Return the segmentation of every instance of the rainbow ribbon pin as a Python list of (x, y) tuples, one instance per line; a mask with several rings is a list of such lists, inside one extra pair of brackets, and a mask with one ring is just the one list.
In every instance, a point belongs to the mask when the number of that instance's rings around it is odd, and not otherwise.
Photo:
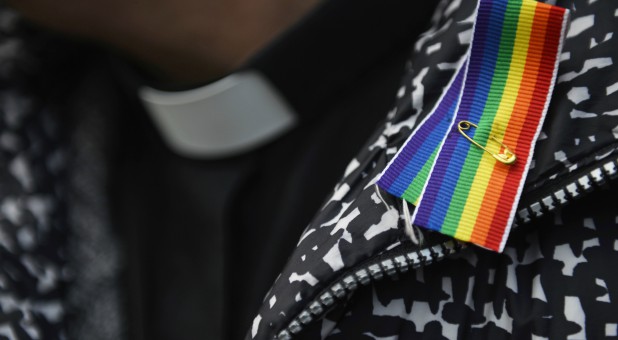
[(420, 123), (384, 171), (377, 183), (384, 190), (417, 206), (411, 218), (413, 224), (497, 251), (503, 250), (512, 223), (538, 135), (546, 113), (553, 87), (569, 11), (562, 8), (530, 0), (479, 0), (472, 42), (466, 59), (461, 65), (432, 112)]

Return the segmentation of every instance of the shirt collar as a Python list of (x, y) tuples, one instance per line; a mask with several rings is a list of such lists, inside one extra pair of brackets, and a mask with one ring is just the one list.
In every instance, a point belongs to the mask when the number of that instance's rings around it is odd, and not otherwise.
[(233, 74), (208, 85), (190, 90), (173, 92), (160, 91), (149, 87), (142, 87), (139, 92), (141, 100), (157, 126), (169, 147), (177, 153), (190, 158), (213, 159), (234, 155), (249, 151), (269, 142), (294, 127), (297, 121), (297, 116), (286, 102), (265, 78), (256, 72), (245, 71)]

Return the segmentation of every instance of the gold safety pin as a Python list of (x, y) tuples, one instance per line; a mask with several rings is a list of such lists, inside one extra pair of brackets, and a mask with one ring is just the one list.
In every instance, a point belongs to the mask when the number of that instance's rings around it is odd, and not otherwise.
[(458, 123), (458, 129), (461, 134), (473, 144), (491, 155), (497, 160), (505, 164), (509, 165), (513, 164), (516, 160), (516, 156), (506, 145), (501, 142), (493, 135), (491, 137), (494, 141), (498, 143), (504, 148), (504, 152), (499, 153), (495, 153), (490, 151), (486, 148), (475, 141), (464, 132), (465, 130), (469, 130), (471, 127), (478, 128), (478, 126), (471, 122), (463, 120)]

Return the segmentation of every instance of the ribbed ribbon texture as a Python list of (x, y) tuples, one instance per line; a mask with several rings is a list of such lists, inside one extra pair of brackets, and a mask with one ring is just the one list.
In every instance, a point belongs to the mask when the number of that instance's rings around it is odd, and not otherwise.
[[(480, 0), (470, 50), (443, 95), (431, 112), (417, 127), (382, 174), (377, 184), (391, 194), (404, 199), (417, 207), (411, 217), (412, 223), (499, 252), (503, 250), (512, 223), (538, 135), (546, 113), (554, 83), (569, 11), (562, 8), (530, 0)], [(517, 157), (513, 164), (502, 163), (491, 154), (508, 154), (504, 146)], [(463, 122), (472, 123), (464, 133), (457, 128)], [(485, 149), (473, 144), (472, 140)]]

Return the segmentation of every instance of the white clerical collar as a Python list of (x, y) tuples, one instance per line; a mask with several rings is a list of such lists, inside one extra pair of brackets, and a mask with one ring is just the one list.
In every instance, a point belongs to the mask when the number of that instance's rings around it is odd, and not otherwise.
[(273, 140), (293, 128), (297, 122), (297, 116), (273, 86), (259, 72), (246, 71), (233, 74), (211, 84), (191, 90), (175, 92), (166, 92), (147, 87), (140, 88), (139, 96), (171, 149), (181, 155), (192, 158), (213, 159), (236, 155), (255, 149)]

